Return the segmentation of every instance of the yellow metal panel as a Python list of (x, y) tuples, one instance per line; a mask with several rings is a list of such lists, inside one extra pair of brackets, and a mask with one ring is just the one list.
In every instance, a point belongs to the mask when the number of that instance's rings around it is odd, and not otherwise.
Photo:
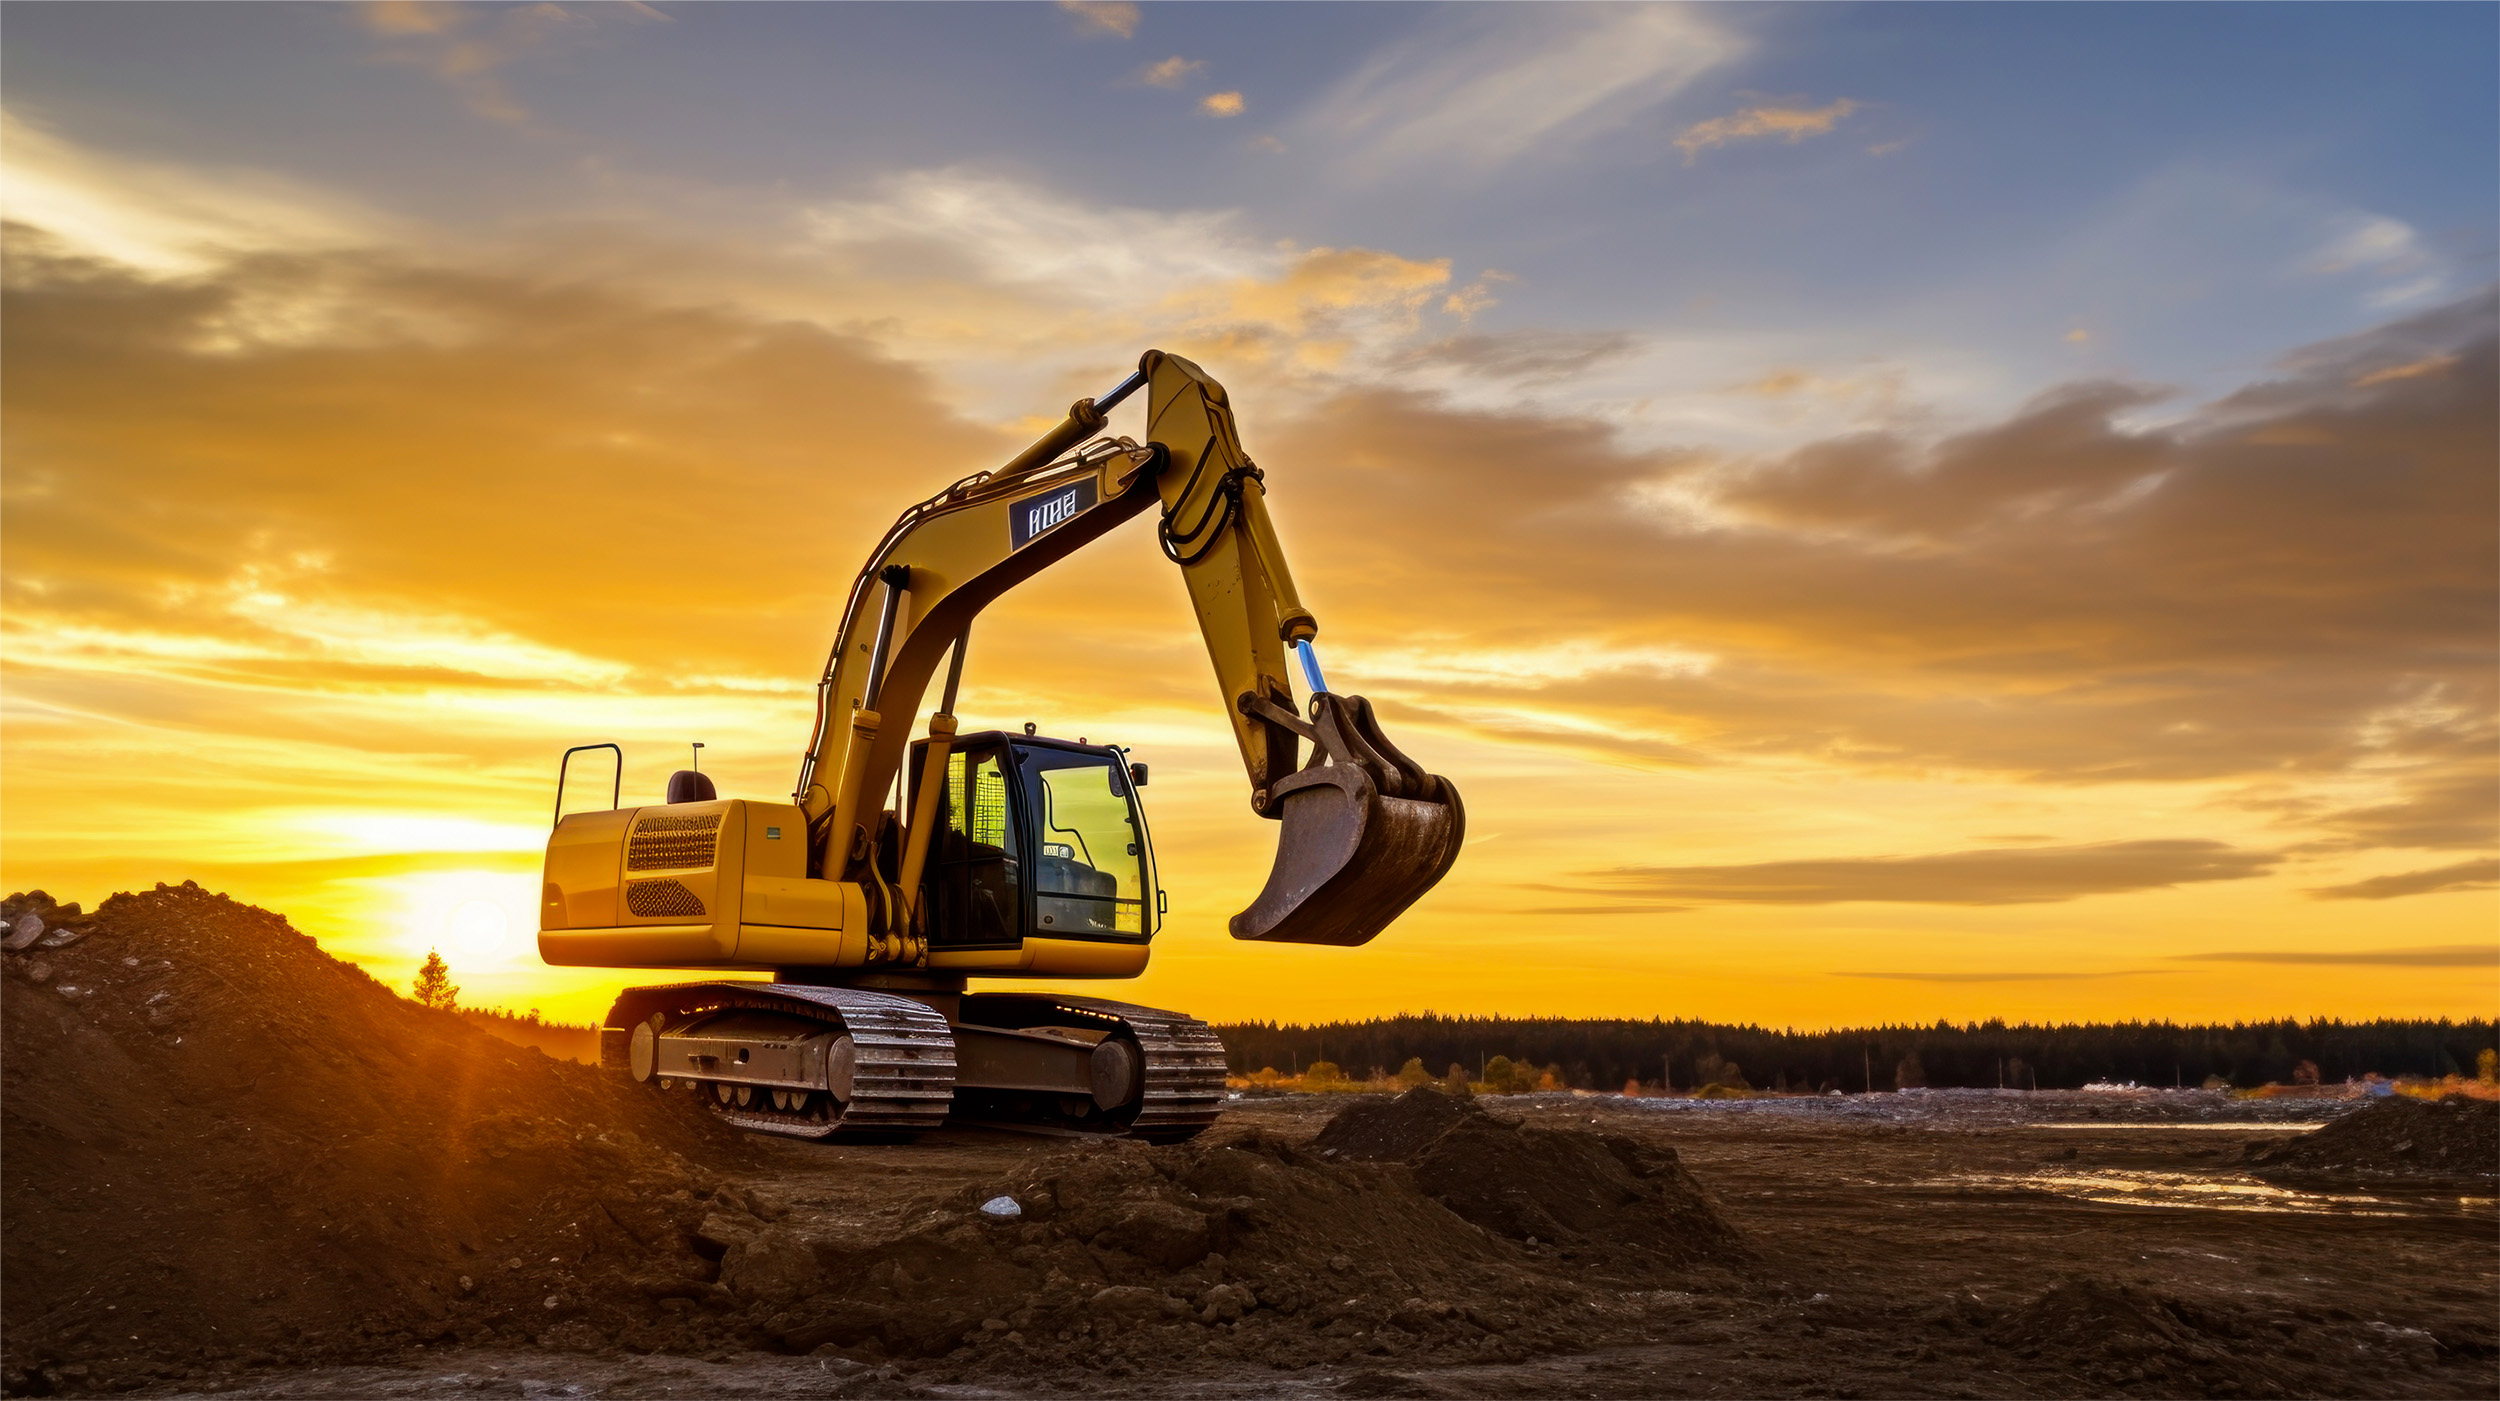
[(1150, 960), (1150, 947), (1143, 943), (1132, 944), (1028, 937), (1018, 950), (931, 952), (928, 965), (934, 969), (980, 977), (1129, 978), (1142, 973)]
[(743, 810), (746, 860), (744, 870), (750, 881), (757, 876), (797, 878), (805, 875), (804, 862), (807, 845), (806, 821), (797, 805), (737, 799)]
[(672, 968), (719, 966), (730, 958), (736, 940), (721, 937), (720, 926), (705, 924), (648, 924), (635, 926), (562, 930), (542, 929), (538, 938), (542, 961), (557, 966)]
[(801, 890), (784, 888), (778, 878), (751, 878), (749, 888), (750, 909), (822, 922), (806, 924), (745, 924), (739, 928), (735, 946), (737, 962), (753, 966), (859, 967), (866, 963), (865, 902), (858, 886), (845, 882), (803, 880), (790, 883)]
[(542, 890), (541, 925), (550, 929), (594, 928), (614, 925), (618, 918), (618, 886), (626, 831), (635, 809), (576, 813), (565, 817), (552, 833), (546, 851)]
[(751, 874), (745, 880), (745, 923), (830, 930), (859, 929), (862, 921), (847, 917), (855, 910), (864, 911), (864, 904), (856, 884), (799, 877), (760, 876)]

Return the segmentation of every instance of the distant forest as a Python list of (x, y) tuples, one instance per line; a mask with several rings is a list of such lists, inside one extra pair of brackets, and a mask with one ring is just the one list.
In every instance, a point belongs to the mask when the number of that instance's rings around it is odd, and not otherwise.
[(1430, 1014), (1308, 1026), (1250, 1022), (1218, 1026), (1234, 1074), (1251, 1076), (1268, 1067), (1290, 1076), (1324, 1060), (1355, 1080), (1394, 1074), (1412, 1058), (1437, 1077), (1456, 1065), (1477, 1080), (1495, 1058), (1549, 1070), (1566, 1087), (1617, 1091), (1633, 1080), (1687, 1091), (1709, 1083), (1748, 1088), (1886, 1090), (1908, 1086), (2072, 1089), (2093, 1081), (2196, 1086), (2213, 1077), (2241, 1088), (2314, 1079), (2331, 1084), (2373, 1073), (2392, 1076), (2474, 1075), (2480, 1053), (2499, 1044), (2493, 1020), (2279, 1021), (2208, 1025), (2143, 1022), (2008, 1026), (2001, 1022), (1797, 1032), (1695, 1021), (1447, 1017)]

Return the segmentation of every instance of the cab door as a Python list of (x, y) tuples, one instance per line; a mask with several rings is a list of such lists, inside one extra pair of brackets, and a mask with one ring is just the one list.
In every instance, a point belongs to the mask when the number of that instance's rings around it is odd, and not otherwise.
[(1007, 748), (997, 745), (958, 751), (948, 757), (938, 828), (926, 878), (930, 897), (929, 942), (933, 949), (1015, 948), (1023, 941), (1028, 903), (1023, 855)]

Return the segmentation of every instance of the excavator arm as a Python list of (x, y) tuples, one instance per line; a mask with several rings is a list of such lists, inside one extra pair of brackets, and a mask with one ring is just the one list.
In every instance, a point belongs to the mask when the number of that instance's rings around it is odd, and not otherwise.
[[(1299, 600), (1265, 507), (1263, 477), (1242, 448), (1223, 387), (1183, 357), (1149, 350), (1135, 374), (1102, 398), (1077, 401), (1063, 421), (1003, 467), (967, 478), (905, 512), (880, 542), (856, 581), (819, 689), (817, 722), (794, 795), (808, 822), (810, 875), (860, 883), (883, 930), (906, 934), (930, 843), (935, 797), (953, 733), (955, 688), (973, 621), (997, 597), (1150, 507), (1159, 508), (1158, 541), (1181, 569), (1246, 771), (1253, 811), (1281, 823), (1278, 857), (1265, 890), (1230, 925), (1236, 938), (1349, 945), (1367, 942), (1446, 873), (1464, 836), (1464, 814), (1454, 786), (1416, 766), (1384, 738), (1366, 701), (1325, 691), (1312, 647), (1318, 624)], [(952, 655), (943, 696), (929, 723), (918, 809), (897, 825), (880, 817), (914, 740), (914, 721), (931, 680)], [(1111, 408), (1142, 388), (1148, 393), (1146, 442), (1097, 437)], [(1287, 651), (1298, 649), (1312, 693), (1308, 713), (1295, 710)]]

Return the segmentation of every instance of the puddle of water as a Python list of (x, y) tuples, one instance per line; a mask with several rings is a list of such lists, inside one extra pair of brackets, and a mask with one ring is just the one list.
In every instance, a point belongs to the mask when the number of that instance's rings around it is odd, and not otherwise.
[(2094, 1203), (2155, 1208), (2182, 1208), (2277, 1213), (2359, 1216), (2416, 1216), (2454, 1211), (2473, 1216), (2495, 1216), (2495, 1199), (2478, 1197), (2432, 1198), (2401, 1201), (2361, 1194), (2300, 1191), (2236, 1175), (2203, 1175), (2136, 1170), (2110, 1169), (1960, 1176), (1931, 1185), (2037, 1191)]

